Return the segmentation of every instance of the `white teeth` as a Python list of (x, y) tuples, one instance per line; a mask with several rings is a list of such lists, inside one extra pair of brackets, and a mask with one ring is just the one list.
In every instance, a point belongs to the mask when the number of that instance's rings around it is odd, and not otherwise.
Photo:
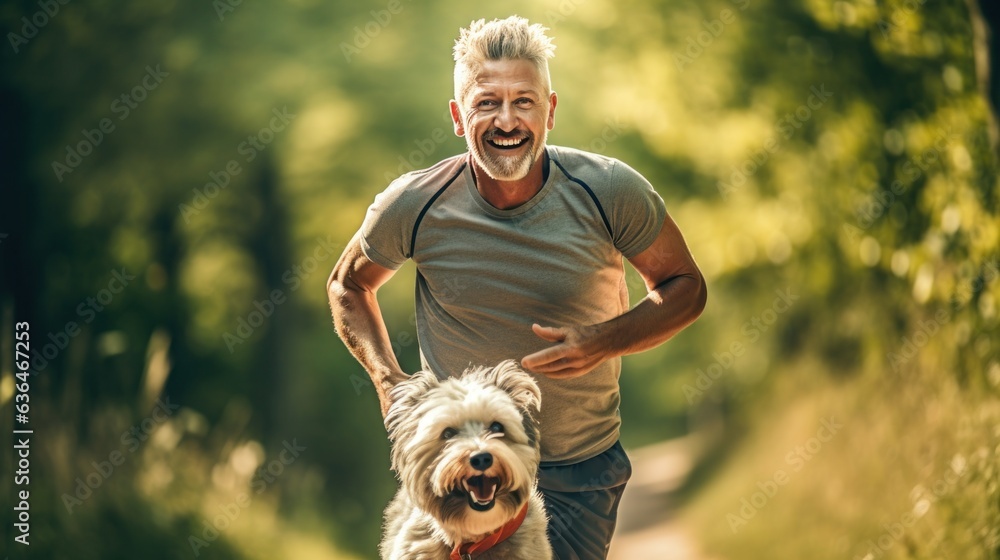
[(490, 141), (499, 146), (509, 147), (518, 145), (522, 143), (526, 140), (526, 137), (519, 138), (515, 139), (511, 139), (498, 137), (495, 137)]

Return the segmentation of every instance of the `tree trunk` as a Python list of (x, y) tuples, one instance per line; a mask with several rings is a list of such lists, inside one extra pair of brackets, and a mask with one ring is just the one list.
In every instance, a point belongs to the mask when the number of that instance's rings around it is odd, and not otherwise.
[(973, 32), (973, 42), (976, 72), (979, 89), (987, 102), (990, 110), (989, 127), (989, 135), (993, 151), (999, 155), (1000, 134), (997, 115), (1000, 104), (1000, 90), (992, 79), (1000, 70), (1000, 44), (997, 34), (1000, 29), (1000, 6), (993, 0), (988, 0), (982, 4), (977, 0), (967, 0)]

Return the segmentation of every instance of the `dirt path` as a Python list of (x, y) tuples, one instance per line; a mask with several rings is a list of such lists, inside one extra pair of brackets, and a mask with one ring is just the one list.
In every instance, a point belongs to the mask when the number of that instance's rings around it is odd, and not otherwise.
[(682, 485), (693, 467), (700, 448), (699, 442), (689, 437), (668, 441), (642, 448), (628, 451), (633, 465), (633, 474), (621, 502), (617, 529), (608, 560), (708, 560), (701, 553), (692, 537), (675, 520), (675, 500), (672, 496)]

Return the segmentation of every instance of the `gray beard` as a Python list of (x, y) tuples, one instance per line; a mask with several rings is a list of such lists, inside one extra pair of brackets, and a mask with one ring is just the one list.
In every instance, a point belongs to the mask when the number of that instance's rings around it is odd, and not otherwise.
[(543, 149), (548, 130), (544, 130), (540, 143), (536, 144), (536, 138), (532, 137), (529, 141), (529, 145), (524, 155), (517, 157), (500, 156), (487, 152), (484, 147), (487, 142), (480, 137), (478, 144), (468, 140), (469, 147), (476, 161), (486, 174), (496, 181), (514, 181), (522, 179), (527, 176), (533, 163), (537, 160)]

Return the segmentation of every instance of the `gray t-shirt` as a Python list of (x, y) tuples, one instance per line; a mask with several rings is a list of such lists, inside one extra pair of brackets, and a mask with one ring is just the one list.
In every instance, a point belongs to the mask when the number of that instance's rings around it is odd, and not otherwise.
[[(507, 359), (519, 359), (551, 345), (531, 332), (532, 322), (547, 326), (588, 325), (606, 321), (627, 311), (629, 302), (622, 257), (633, 257), (647, 248), (657, 236), (667, 213), (661, 197), (637, 171), (615, 159), (564, 147), (548, 146), (549, 172), (543, 188), (529, 201), (513, 209), (501, 210), (490, 205), (476, 189), (467, 153), (449, 158), (428, 169), (404, 174), (374, 199), (362, 227), (361, 245), (366, 256), (377, 264), (395, 270), (411, 257), (416, 265), (416, 326), (423, 367), (443, 377), (461, 374), (469, 365), (493, 365)], [(619, 438), (619, 357), (578, 378), (559, 381), (535, 374), (542, 393), (541, 420), (542, 461), (567, 465), (587, 459), (607, 450)]]

